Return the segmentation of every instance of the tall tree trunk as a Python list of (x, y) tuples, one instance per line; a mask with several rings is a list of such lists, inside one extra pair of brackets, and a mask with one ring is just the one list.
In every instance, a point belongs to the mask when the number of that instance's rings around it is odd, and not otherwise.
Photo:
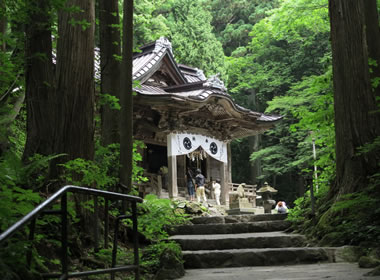
[[(59, 35), (57, 47), (57, 96), (57, 121), (55, 139), (55, 152), (68, 154), (65, 159), (69, 160), (79, 158), (89, 160), (93, 160), (94, 156), (94, 101), (95, 97), (94, 88), (94, 45), (95, 1), (91, 0), (67, 0), (64, 8), (58, 13), (58, 35)], [(93, 236), (92, 232), (96, 231), (96, 225), (93, 220), (94, 216), (92, 212), (83, 207), (83, 202), (92, 198), (88, 196), (83, 195), (81, 196), (74, 196), (76, 204), (77, 212), (81, 218), (81, 226), (84, 232), (89, 236)], [(81, 180), (81, 174), (73, 174), (74, 180)], [(76, 7), (75, 12), (71, 7)]]
[[(331, 38), (333, 61), (333, 73), (336, 140), (336, 153), (337, 169), (336, 184), (331, 190), (332, 195), (351, 193), (362, 189), (368, 184), (368, 177), (378, 171), (379, 154), (374, 152), (368, 154), (358, 155), (358, 148), (373, 141), (375, 137), (379, 135), (380, 123), (379, 114), (372, 113), (377, 110), (374, 91), (372, 90), (368, 63), (369, 51), (380, 46), (372, 46), (372, 42), (367, 37), (366, 30), (378, 29), (378, 22), (367, 18), (365, 6), (372, 4), (376, 6), (376, 0), (359, 1), (355, 0), (329, 0), (329, 6), (331, 30)], [(377, 25), (375, 29), (372, 24)]]
[(124, 0), (123, 36), (122, 57), (122, 75), (123, 79), (121, 79), (121, 100), (120, 141), (120, 161), (121, 165), (120, 172), (120, 182), (129, 188), (130, 191), (132, 184), (132, 167), (133, 145), (133, 105), (132, 86), (133, 84), (132, 79), (133, 57), (133, 0)]
[[(100, 0), (99, 6), (100, 22), (100, 44), (101, 66), (101, 94), (108, 94), (120, 98), (120, 63), (117, 57), (120, 57), (121, 52), (120, 47), (120, 40), (119, 19), (118, 0)], [(119, 111), (111, 108), (110, 104), (104, 104), (101, 108), (101, 141), (103, 145), (107, 145), (120, 142), (119, 131)]]
[[(94, 156), (94, 23), (95, 21), (94, 0), (68, 0), (66, 3), (66, 9), (62, 9), (59, 13), (57, 56), (57, 121), (55, 139), (56, 142), (55, 151), (59, 153), (66, 153), (69, 159), (81, 158), (85, 159), (92, 160)], [(69, 12), (69, 7), (78, 7), (80, 11)]]
[[(250, 163), (250, 176), (251, 184), (258, 184), (258, 181), (257, 176), (258, 178), (261, 174), (261, 161), (262, 160), (258, 159)], [(251, 136), (248, 138), (249, 144), (249, 153), (252, 154), (253, 152), (257, 152), (260, 148), (260, 135), (254, 135), (256, 136)]]
[(6, 34), (7, 24), (6, 9), (5, 0), (0, 0), (0, 51), (5, 51), (6, 49), (6, 44), (2, 37)]
[(52, 111), (55, 88), (55, 81), (53, 68), (52, 55), (51, 24), (49, 0), (31, 0), (26, 4), (29, 6), (27, 23), (25, 25), (26, 40), (25, 55), (25, 70), (27, 117), (27, 139), (23, 157), (25, 161), (32, 155), (36, 153), (44, 155), (50, 155), (53, 151), (53, 147), (52, 143), (53, 135), (52, 133), (54, 126)]
[[(380, 37), (379, 18), (377, 10), (377, 1), (363, 1), (364, 6), (365, 24), (366, 37), (368, 50), (368, 55), (370, 59), (376, 61), (376, 65), (371, 64), (370, 78), (372, 79), (376, 78), (380, 78)], [(379, 85), (376, 89), (376, 95), (379, 96), (380, 90)]]

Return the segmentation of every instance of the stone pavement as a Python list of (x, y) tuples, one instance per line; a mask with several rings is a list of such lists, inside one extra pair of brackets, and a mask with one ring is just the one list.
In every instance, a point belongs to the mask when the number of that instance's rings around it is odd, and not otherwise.
[(244, 267), (222, 268), (200, 269), (187, 269), (184, 277), (180, 278), (182, 280), (247, 280), (318, 280), (324, 279), (333, 280), (380, 280), (380, 276), (363, 276), (372, 269), (359, 268), (357, 263), (322, 263), (320, 264), (311, 264), (282, 266), (264, 266)]

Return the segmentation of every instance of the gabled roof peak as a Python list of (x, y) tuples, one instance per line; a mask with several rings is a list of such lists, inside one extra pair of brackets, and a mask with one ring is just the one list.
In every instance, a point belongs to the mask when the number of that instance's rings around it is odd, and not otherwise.
[(165, 48), (169, 50), (172, 55), (173, 55), (172, 46), (171, 42), (165, 37), (161, 36), (155, 43), (155, 47), (153, 51), (154, 53), (158, 53), (163, 48)]
[(209, 77), (203, 84), (203, 86), (208, 87), (210, 87), (218, 89), (224, 92), (227, 92), (227, 88), (224, 86), (224, 82), (219, 79), (219, 74), (217, 74)]

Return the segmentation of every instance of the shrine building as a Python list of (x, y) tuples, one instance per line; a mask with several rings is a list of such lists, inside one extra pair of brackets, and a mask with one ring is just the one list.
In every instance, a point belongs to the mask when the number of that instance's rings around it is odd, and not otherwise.
[(155, 178), (159, 173), (160, 167), (166, 166), (168, 171), (168, 192), (170, 198), (177, 198), (180, 192), (187, 192), (185, 176), (186, 169), (189, 165), (193, 169), (200, 168), (207, 179), (220, 179), (222, 188), (221, 201), (223, 205), (228, 199), (229, 185), (231, 181), (231, 156), (230, 143), (233, 139), (256, 135), (261, 133), (273, 127), (283, 117), (254, 112), (235, 103), (222, 82), (217, 76), (205, 77), (202, 70), (177, 63), (173, 55), (171, 43), (166, 38), (162, 37), (158, 40), (142, 47), (140, 53), (135, 53), (133, 59), (133, 79), (140, 81), (141, 87), (133, 88), (136, 93), (134, 97), (134, 138), (143, 141), (147, 147), (142, 151), (143, 157), (143, 166), (150, 180), (145, 187), (154, 193), (157, 188)]

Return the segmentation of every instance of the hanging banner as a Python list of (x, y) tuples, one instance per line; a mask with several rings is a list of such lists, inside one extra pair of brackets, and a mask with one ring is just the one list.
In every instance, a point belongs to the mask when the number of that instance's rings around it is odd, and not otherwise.
[(195, 150), (200, 147), (210, 156), (222, 162), (227, 163), (227, 144), (222, 141), (218, 140), (214, 138), (208, 137), (201, 135), (186, 133), (172, 133), (168, 135), (168, 145), (167, 150), (168, 152), (168, 156), (181, 155), (189, 154)]

